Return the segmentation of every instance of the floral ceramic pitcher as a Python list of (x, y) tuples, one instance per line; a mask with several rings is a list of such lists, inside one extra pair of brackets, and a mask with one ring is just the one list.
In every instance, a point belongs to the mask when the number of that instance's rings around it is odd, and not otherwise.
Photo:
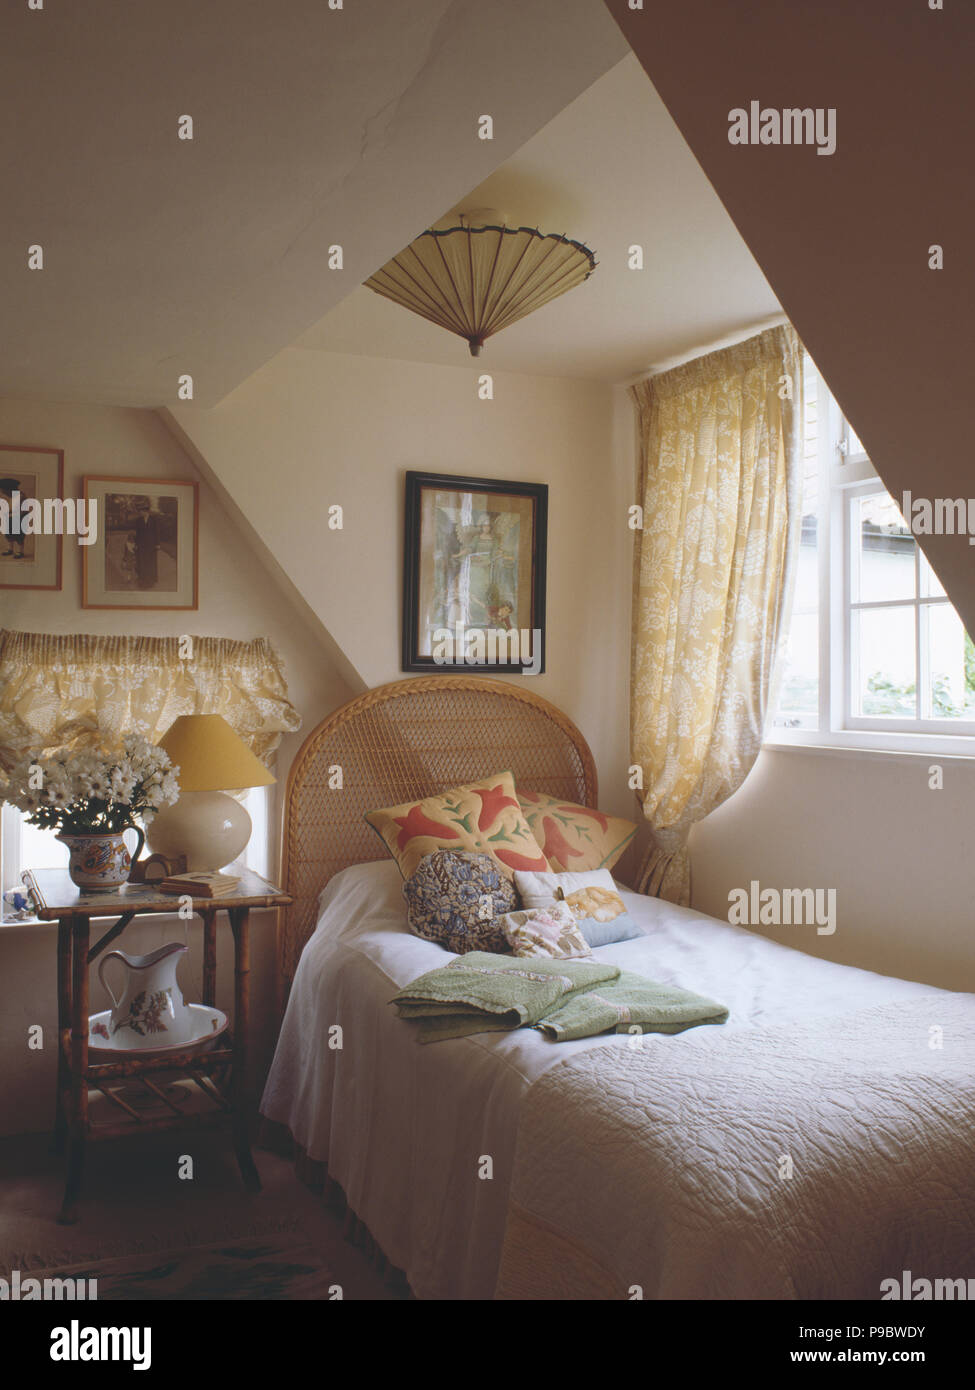
[[(124, 841), (123, 835), (120, 831), (100, 833), (61, 833), (57, 836), (69, 849), (69, 872), (72, 880), (81, 890), (108, 891), (119, 888), (128, 881), (133, 860)], [(132, 825), (138, 836), (138, 843), (134, 858), (139, 858), (144, 842), (144, 833), (139, 827)]]
[[(172, 942), (145, 956), (130, 956), (119, 950), (109, 951), (98, 965), (98, 977), (113, 1000), (110, 1034), (131, 1049), (169, 1046), (190, 1040), (193, 1030), (192, 1016), (183, 999), (176, 977), (179, 958), (189, 949), (185, 943)], [(113, 959), (120, 961), (126, 970), (123, 990), (118, 998), (104, 977), (105, 966)]]

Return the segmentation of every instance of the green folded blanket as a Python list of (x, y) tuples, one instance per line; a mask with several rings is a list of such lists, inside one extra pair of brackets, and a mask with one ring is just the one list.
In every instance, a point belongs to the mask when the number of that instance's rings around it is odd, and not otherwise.
[(650, 1032), (674, 1034), (702, 1024), (723, 1024), (728, 1018), (727, 1008), (713, 1001), (673, 985), (657, 982), (629, 972), (621, 972), (617, 980), (605, 986), (596, 986), (564, 1002), (553, 1012), (544, 1016), (535, 1026), (549, 1038), (560, 1041), (592, 1036), (612, 1030), (618, 1033), (637, 1033)]
[(538, 1022), (581, 991), (613, 982), (621, 974), (617, 966), (581, 960), (518, 957), (473, 951), (457, 958), (450, 965), (428, 972), (405, 987), (389, 1002), (396, 1003), (400, 1017), (419, 1020), (419, 1041), (426, 1042), (496, 1030), (509, 1030)]
[(522, 957), (472, 951), (408, 984), (392, 999), (401, 1017), (417, 1021), (419, 1041), (424, 1043), (489, 1031), (510, 1030), (532, 1025), (557, 1042), (592, 1036), (608, 1031), (676, 1033), (700, 1024), (722, 1024), (729, 1012), (719, 1004), (685, 990), (592, 961)]

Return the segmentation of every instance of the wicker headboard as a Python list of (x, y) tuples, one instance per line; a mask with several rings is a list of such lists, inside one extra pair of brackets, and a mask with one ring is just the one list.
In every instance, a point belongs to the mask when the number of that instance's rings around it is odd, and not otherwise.
[[(295, 901), (285, 913), (279, 939), (280, 968), (284, 981), (290, 984), (303, 946), (315, 927), (318, 894), (333, 874), (350, 865), (387, 857), (380, 839), (363, 818), (366, 811), (427, 796), (508, 769), (519, 786), (596, 807), (597, 777), (591, 752), (579, 729), (553, 705), (518, 686), (491, 678), (445, 674), (398, 681), (364, 693), (328, 716), (307, 738), (292, 766), (286, 789), (282, 863), (283, 888)], [(337, 780), (341, 768), (341, 788), (329, 785)]]

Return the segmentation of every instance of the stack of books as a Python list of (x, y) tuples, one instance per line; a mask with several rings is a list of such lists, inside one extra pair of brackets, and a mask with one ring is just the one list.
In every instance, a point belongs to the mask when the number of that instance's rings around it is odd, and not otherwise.
[(219, 872), (198, 871), (166, 877), (159, 885), (160, 891), (165, 894), (189, 896), (200, 899), (220, 898), (232, 894), (240, 882), (240, 877)]

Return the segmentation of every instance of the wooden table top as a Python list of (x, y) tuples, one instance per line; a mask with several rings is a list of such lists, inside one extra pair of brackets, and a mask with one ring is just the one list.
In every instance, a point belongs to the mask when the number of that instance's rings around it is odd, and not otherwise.
[[(31, 873), (39, 894), (37, 918), (42, 921), (52, 921), (74, 916), (86, 916), (90, 918), (115, 917), (125, 913), (173, 913), (178, 907), (179, 895), (162, 893), (156, 884), (127, 884), (118, 890), (99, 892), (79, 889), (72, 881), (67, 869), (48, 869)], [(235, 869), (240, 882), (230, 893), (214, 898), (193, 898), (194, 911), (199, 912), (208, 908), (237, 908), (287, 906), (292, 900), (274, 885), (249, 869)]]

